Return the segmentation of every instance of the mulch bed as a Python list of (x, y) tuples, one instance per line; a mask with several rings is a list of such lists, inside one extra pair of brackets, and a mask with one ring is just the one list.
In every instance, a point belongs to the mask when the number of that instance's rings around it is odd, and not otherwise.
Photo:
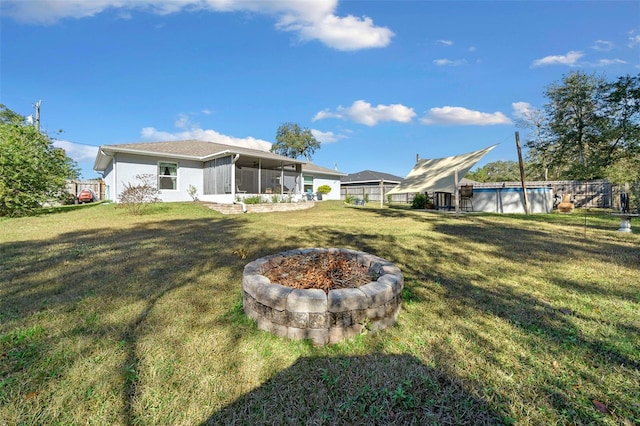
[(320, 289), (327, 293), (331, 290), (345, 288), (356, 288), (375, 280), (378, 278), (369, 273), (368, 268), (357, 263), (356, 258), (343, 253), (313, 253), (285, 256), (282, 262), (263, 273), (271, 282), (298, 289)]

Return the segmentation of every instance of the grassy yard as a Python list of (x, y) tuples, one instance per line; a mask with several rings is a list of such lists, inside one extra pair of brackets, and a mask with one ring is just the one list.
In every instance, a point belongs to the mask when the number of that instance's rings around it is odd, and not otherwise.
[[(594, 424), (611, 425), (640, 424), (640, 225), (636, 221), (633, 235), (616, 232), (619, 221), (604, 214), (541, 215), (531, 216), (466, 215), (459, 217), (394, 208), (350, 207), (338, 202), (324, 202), (307, 211), (224, 216), (199, 204), (161, 204), (138, 218), (108, 204), (81, 206), (35, 217), (0, 220), (0, 424), (114, 424), (167, 425), (224, 424)], [(316, 347), (305, 341), (288, 341), (260, 331), (242, 312), (241, 283), (243, 265), (256, 258), (297, 247), (343, 247), (366, 251), (394, 262), (405, 274), (403, 304), (397, 326), (332, 346)]]

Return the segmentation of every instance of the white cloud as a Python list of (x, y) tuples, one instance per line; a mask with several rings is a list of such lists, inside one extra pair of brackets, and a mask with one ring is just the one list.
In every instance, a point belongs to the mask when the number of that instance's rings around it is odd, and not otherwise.
[(614, 43), (609, 41), (601, 40), (597, 40), (592, 47), (592, 49), (599, 51), (609, 51), (613, 49), (614, 45)]
[(341, 115), (337, 113), (331, 112), (328, 110), (324, 110), (319, 112), (313, 117), (312, 121), (316, 121), (328, 118), (343, 118), (342, 115)]
[(393, 32), (385, 27), (376, 27), (371, 19), (367, 17), (359, 18), (350, 15), (346, 17), (338, 17), (334, 15), (328, 15), (318, 21), (308, 22), (297, 21), (292, 23), (285, 23), (281, 22), (276, 26), (283, 31), (296, 31), (301, 41), (309, 41), (317, 39), (326, 45), (337, 50), (350, 51), (368, 48), (381, 47), (387, 46), (390, 42)]
[(630, 34), (628, 47), (632, 48), (636, 46), (636, 45), (640, 45), (640, 35), (636, 35)]
[(338, 134), (334, 134), (336, 133), (330, 131), (326, 132), (321, 131), (316, 129), (311, 129), (311, 132), (315, 139), (324, 144), (336, 142), (341, 139), (348, 137), (346, 135)]
[(620, 64), (627, 64), (627, 62), (623, 60), (619, 59), (602, 59), (594, 63), (589, 65), (596, 66), (606, 66)]
[(190, 127), (197, 126), (197, 125), (191, 123), (190, 119), (187, 114), (181, 113), (180, 112), (177, 119), (174, 124), (175, 127), (181, 129), (186, 129)]
[(341, 17), (334, 14), (339, 0), (318, 0), (310, 1), (288, 0), (273, 1), (255, 0), (69, 0), (4, 0), (1, 7), (3, 15), (10, 16), (19, 21), (35, 23), (53, 23), (66, 18), (84, 18), (97, 15), (108, 9), (116, 9), (120, 15), (130, 18), (132, 10), (140, 10), (163, 15), (185, 11), (205, 10), (215, 12), (247, 11), (275, 16), (277, 21), (276, 28), (283, 31), (295, 32), (301, 41), (317, 40), (329, 47), (339, 50), (354, 50), (387, 46), (394, 34), (389, 28), (376, 26), (370, 18), (351, 16)]
[(531, 67), (535, 67), (551, 65), (564, 65), (573, 66), (577, 64), (578, 60), (584, 56), (583, 52), (577, 51), (571, 51), (564, 55), (560, 55), (548, 56), (534, 61)]
[(272, 145), (270, 142), (252, 137), (240, 138), (224, 135), (214, 130), (207, 130), (203, 129), (198, 125), (190, 122), (186, 115), (180, 114), (175, 124), (177, 128), (182, 129), (181, 131), (173, 132), (160, 131), (152, 127), (146, 127), (141, 130), (141, 137), (146, 140), (151, 141), (168, 141), (191, 140), (198, 140), (230, 145), (234, 145), (258, 150), (269, 151)]
[(526, 117), (531, 114), (531, 112), (535, 110), (535, 108), (530, 104), (526, 102), (515, 102), (511, 104), (514, 111), (514, 116), (521, 118), (522, 117)]
[(457, 66), (461, 65), (466, 64), (466, 60), (462, 59), (463, 60), (457, 60), (441, 59), (437, 59), (433, 61), (435, 65), (442, 66)]
[(99, 148), (95, 146), (74, 143), (69, 141), (61, 140), (54, 140), (53, 143), (54, 146), (64, 149), (68, 157), (72, 159), (77, 162), (90, 161), (94, 161), (96, 157)]
[(313, 121), (328, 118), (337, 118), (351, 121), (369, 126), (373, 126), (383, 121), (393, 121), (407, 123), (412, 121), (416, 114), (413, 109), (400, 104), (382, 105), (378, 105), (374, 107), (369, 103), (362, 100), (357, 100), (349, 107), (340, 106), (333, 112), (326, 110), (320, 111), (314, 116)]
[(450, 40), (446, 40), (442, 39), (441, 40), (437, 40), (437, 43), (442, 45), (449, 46), (453, 45), (454, 43), (454, 42)]
[(475, 111), (460, 107), (445, 106), (441, 108), (431, 108), (424, 117), (420, 119), (421, 124), (436, 125), (440, 124), (447, 125), (490, 125), (513, 124), (507, 116), (500, 112), (486, 113)]
[(198, 140), (230, 145), (235, 145), (258, 150), (269, 151), (272, 143), (251, 137), (242, 138), (238, 138), (221, 134), (213, 130), (207, 130), (196, 128), (180, 132), (174, 132), (174, 133), (158, 130), (152, 127), (146, 127), (141, 130), (141, 138), (151, 141), (167, 141), (190, 140)]

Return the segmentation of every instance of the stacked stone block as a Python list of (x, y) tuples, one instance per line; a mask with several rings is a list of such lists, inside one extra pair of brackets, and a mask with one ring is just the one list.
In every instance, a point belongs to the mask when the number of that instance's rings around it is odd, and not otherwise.
[[(247, 213), (260, 213), (281, 212), (301, 210), (311, 208), (315, 206), (315, 202), (307, 201), (308, 202), (286, 203), (270, 203), (250, 204), (246, 204)], [(206, 203), (208, 207), (223, 214), (243, 214), (242, 204)]]
[[(255, 260), (245, 266), (243, 277), (243, 304), (245, 313), (256, 321), (259, 329), (292, 339), (310, 339), (317, 345), (322, 345), (336, 343), (346, 338), (352, 338), (367, 328), (372, 331), (381, 330), (396, 323), (401, 306), (401, 297), (404, 281), (400, 269), (388, 261), (364, 252), (345, 249), (329, 248), (314, 248), (289, 251)], [(319, 289), (296, 289), (273, 283), (263, 274), (273, 267), (281, 263), (284, 257), (301, 254), (308, 254), (314, 252), (342, 253), (355, 257), (358, 263), (369, 268), (370, 273), (379, 278), (357, 288), (347, 288), (331, 290), (328, 294)]]

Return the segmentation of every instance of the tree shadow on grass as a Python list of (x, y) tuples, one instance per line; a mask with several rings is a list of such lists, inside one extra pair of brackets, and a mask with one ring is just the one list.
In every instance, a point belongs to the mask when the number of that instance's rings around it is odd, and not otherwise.
[[(563, 265), (567, 265), (574, 261), (592, 261), (608, 265), (613, 269), (619, 266), (640, 271), (640, 251), (630, 243), (617, 238), (617, 234), (602, 233), (592, 238), (584, 238), (580, 235), (567, 231), (561, 234), (541, 229), (528, 229), (516, 226), (497, 225), (478, 221), (468, 222), (436, 223), (432, 230), (442, 236), (442, 241), (456, 248), (457, 253), (466, 252), (461, 261), (473, 262), (477, 244), (491, 246), (493, 256), (508, 260), (514, 264), (536, 263), (548, 274), (550, 279), (560, 274)], [(608, 289), (605, 295), (628, 298), (633, 296), (624, 290)], [(589, 287), (588, 282), (583, 280), (585, 284), (579, 285), (578, 290), (584, 291)], [(589, 291), (596, 291), (595, 286)]]
[[(450, 322), (457, 324), (457, 331), (479, 347), (489, 348), (486, 358), (498, 371), (503, 363), (491, 354), (504, 352), (504, 348), (484, 337), (482, 325), (474, 323), (487, 315), (504, 320), (525, 337), (521, 343), (533, 353), (542, 350), (563, 358), (569, 354), (585, 366), (594, 366), (590, 371), (571, 371), (569, 375), (555, 374), (553, 370), (539, 370), (537, 379), (540, 395), (549, 394), (548, 401), (555, 411), (568, 422), (598, 422), (600, 413), (590, 405), (590, 399), (604, 398), (617, 409), (617, 420), (638, 418), (640, 407), (629, 402), (638, 391), (626, 395), (613, 387), (619, 371), (632, 378), (640, 369), (640, 360), (636, 336), (640, 335), (640, 329), (632, 316), (626, 315), (617, 320), (611, 307), (616, 303), (629, 309), (637, 309), (640, 294), (637, 280), (632, 278), (634, 271), (640, 272), (640, 256), (633, 236), (616, 234), (605, 227), (584, 238), (579, 224), (563, 224), (560, 228), (548, 226), (535, 227), (535, 221), (529, 217), (520, 227), (519, 222), (498, 224), (490, 217), (471, 215), (457, 219), (442, 216), (424, 215), (430, 219), (423, 239), (412, 246), (394, 246), (391, 241), (380, 245), (380, 239), (369, 246), (375, 247), (379, 255), (394, 261), (399, 260), (406, 284), (420, 301), (428, 301), (428, 295), (435, 290), (445, 298)], [(584, 273), (591, 268), (603, 268), (623, 271), (627, 281), (618, 284), (600, 271), (597, 280)], [(358, 213), (400, 219), (405, 213), (367, 210)], [(591, 394), (582, 394), (570, 381), (579, 379), (589, 384)], [(579, 262), (582, 266), (575, 269), (579, 276), (571, 275), (571, 262)], [(526, 284), (534, 281), (544, 283), (541, 289)], [(589, 401), (588, 405), (575, 404), (581, 398)], [(441, 361), (444, 367), (448, 361), (445, 356)]]
[[(609, 367), (626, 363), (625, 370), (638, 366), (638, 360), (617, 347), (613, 339), (596, 339), (583, 335), (572, 319), (578, 316), (528, 293), (517, 292), (508, 287), (488, 286), (501, 274), (513, 274), (524, 259), (549, 263), (543, 279), (555, 280), (554, 269), (562, 267), (567, 255), (583, 255), (608, 259), (610, 252), (626, 254), (612, 239), (583, 246), (567, 238), (550, 247), (548, 232), (505, 227), (496, 231), (481, 221), (457, 222), (435, 215), (412, 215), (430, 224), (435, 238), (410, 246), (392, 234), (344, 230), (332, 225), (302, 227), (298, 233), (282, 238), (274, 229), (247, 232), (246, 217), (161, 221), (137, 225), (127, 229), (91, 230), (63, 234), (51, 240), (1, 244), (3, 264), (0, 268), (0, 319), (19, 322), (40, 314), (73, 312), (79, 323), (70, 326), (67, 336), (90, 339), (108, 336), (108, 340), (121, 343), (127, 356), (121, 367), (123, 405), (121, 423), (128, 424), (140, 421), (133, 409), (133, 402), (139, 394), (137, 373), (142, 365), (137, 352), (142, 326), (153, 327), (148, 318), (165, 297), (209, 274), (222, 274), (214, 283), (203, 283), (211, 297), (229, 302), (229, 309), (216, 311), (217, 321), (235, 329), (230, 346), (258, 331), (249, 323), (241, 323), (240, 288), (242, 268), (252, 259), (298, 247), (345, 247), (369, 252), (399, 264), (405, 277), (404, 301), (426, 303), (420, 309), (430, 309), (423, 296), (437, 286), (442, 288), (452, 320), (464, 318), (472, 323), (481, 312), (508, 320), (530, 337), (532, 346), (540, 342), (552, 348), (564, 346), (581, 357), (591, 356), (597, 364)], [(371, 389), (377, 399), (369, 405), (393, 408), (394, 404), (409, 399), (403, 392), (418, 386), (416, 381), (406, 385), (401, 381), (377, 384), (374, 377), (360, 379), (334, 372), (327, 359), (305, 358), (274, 378), (275, 384), (294, 386), (298, 378), (320, 384), (334, 382), (333, 376), (357, 383), (353, 391), (331, 396), (332, 400), (348, 401), (347, 405), (334, 404), (337, 415), (362, 414), (363, 389)], [(419, 386), (427, 386), (432, 381), (445, 380), (444, 389), (450, 389), (451, 401), (438, 401), (446, 407), (464, 407), (469, 398), (483, 408), (487, 404), (454, 387), (459, 381), (447, 365), (449, 347), (444, 346), (437, 370), (408, 361), (418, 373), (431, 378)], [(497, 271), (485, 269), (472, 278), (468, 272), (479, 245), (488, 245), (493, 260), (508, 259)], [(579, 292), (590, 291), (610, 297), (627, 298), (635, 296), (626, 289), (600, 289), (583, 280), (556, 280), (557, 284)], [(250, 394), (240, 399), (250, 405), (261, 399), (271, 408), (272, 399), (281, 402), (278, 392), (293, 397), (285, 388), (261, 386), (255, 397)], [(102, 321), (110, 307), (136, 306), (135, 314), (117, 323)], [(557, 411), (573, 409), (570, 395), (560, 384), (549, 390), (560, 397), (552, 399)], [(43, 337), (36, 346), (16, 344), (27, 357), (32, 353), (45, 352), (52, 342)], [(85, 302), (94, 298), (104, 302), (104, 309), (84, 314)], [(466, 332), (473, 341), (490, 344), (471, 326)], [(384, 363), (381, 370), (391, 376), (412, 379), (397, 369), (385, 370)], [(359, 370), (369, 371), (381, 361), (372, 359), (361, 364)], [(24, 367), (14, 363), (2, 375), (14, 376)], [(244, 260), (234, 250), (249, 247), (251, 256)], [(594, 419), (589, 413), (580, 413), (574, 420), (588, 422)], [(629, 334), (638, 330), (634, 324), (626, 324), (620, 331)], [(307, 405), (295, 398), (288, 402), (309, 410)], [(211, 416), (210, 423), (223, 418), (224, 410)], [(321, 375), (308, 376), (316, 363)], [(466, 386), (478, 387), (467, 378), (460, 377)], [(63, 371), (56, 371), (51, 380), (63, 377)], [(230, 414), (242, 406), (227, 406)], [(47, 331), (33, 330), (38, 335), (47, 336)], [(598, 378), (589, 376), (584, 379), (596, 383)], [(370, 415), (381, 416), (377, 407)], [(70, 369), (71, 361), (60, 367)], [(453, 247), (457, 255), (450, 256)]]
[[(432, 229), (441, 243), (424, 249), (443, 261), (433, 263), (432, 268), (421, 276), (426, 280), (435, 282), (443, 288), (456, 317), (475, 318), (480, 311), (501, 318), (520, 330), (526, 336), (524, 342), (532, 348), (543, 346), (549, 354), (555, 353), (562, 357), (568, 353), (590, 366), (598, 366), (591, 371), (579, 373), (585, 381), (597, 387), (610, 386), (601, 384), (605, 375), (615, 376), (617, 370), (624, 370), (631, 378), (640, 368), (640, 358), (637, 344), (633, 343), (640, 330), (636, 323), (622, 321), (596, 314), (599, 301), (606, 302), (617, 300), (632, 307), (638, 300), (638, 283), (625, 282), (618, 286), (611, 282), (595, 282), (588, 276), (571, 276), (565, 273), (568, 261), (574, 259), (599, 265), (608, 264), (614, 269), (640, 270), (637, 249), (611, 236), (595, 240), (584, 240), (567, 235), (551, 240), (549, 231), (506, 226), (497, 228), (478, 223), (461, 222), (437, 223)], [(578, 398), (590, 399), (568, 386), (563, 375), (555, 377), (547, 372), (540, 377), (539, 394), (549, 394), (548, 402), (570, 422), (596, 422), (600, 414), (574, 402)], [(625, 402), (626, 396), (615, 394), (616, 389), (610, 389), (607, 397), (611, 406), (617, 406), (617, 419), (636, 418), (640, 413), (637, 406)], [(534, 270), (538, 280), (549, 284), (549, 288), (541, 291), (533, 287), (527, 288), (528, 276), (520, 271), (522, 265), (538, 263)], [(561, 296), (575, 296), (592, 301), (594, 311), (583, 309), (581, 313)], [(489, 257), (496, 260), (495, 267), (473, 265), (477, 262), (476, 255), (486, 249)], [(474, 327), (469, 327), (464, 334), (479, 342), (482, 338)], [(449, 246), (455, 255), (445, 256)], [(612, 331), (605, 332), (591, 331), (605, 328)], [(592, 399), (606, 397), (591, 394)], [(495, 353), (502, 348), (495, 347)]]
[[(244, 233), (244, 221), (241, 217), (231, 220), (226, 219), (166, 220), (141, 224), (125, 229), (92, 229), (65, 233), (51, 239), (13, 242), (1, 244), (3, 264), (0, 270), (0, 319), (20, 324), (29, 323), (38, 318), (56, 318), (66, 316), (74, 320), (63, 329), (48, 329), (47, 322), (39, 320), (42, 325), (34, 328), (36, 336), (29, 339), (17, 338), (23, 331), (9, 332), (0, 349), (10, 355), (0, 366), (0, 375), (10, 378), (35, 372), (52, 380), (64, 377), (66, 371), (83, 357), (80, 353), (67, 352), (64, 361), (55, 366), (49, 360), (46, 367), (41, 367), (43, 360), (56, 358), (53, 348), (61, 336), (76, 341), (116, 341), (127, 354), (121, 368), (123, 407), (122, 424), (135, 423), (133, 405), (138, 389), (140, 361), (137, 351), (140, 328), (159, 302), (167, 295), (200, 280), (202, 276), (224, 274), (229, 277), (229, 281), (207, 283), (211, 297), (226, 300), (241, 299), (240, 287), (242, 268), (247, 262), (238, 249), (253, 246), (257, 236)], [(264, 238), (259, 249), (281, 251), (280, 243)], [(110, 321), (115, 309), (136, 312)], [(20, 383), (20, 378), (6, 383)]]
[[(35, 318), (70, 318), (72, 322), (63, 329), (49, 330), (44, 320), (42, 330), (36, 329), (34, 339), (11, 342), (8, 338), (2, 350), (20, 357), (15, 363), (11, 359), (2, 366), (2, 374), (8, 377), (18, 377), (44, 368), (49, 370), (36, 373), (49, 377), (51, 381), (64, 378), (69, 370), (87, 354), (68, 352), (58, 365), (42, 367), (44, 359), (56, 358), (53, 349), (59, 336), (76, 341), (116, 342), (126, 354), (119, 373), (122, 383), (123, 410), (120, 421), (124, 424), (136, 423), (134, 403), (139, 394), (141, 361), (138, 349), (142, 329), (153, 329), (156, 320), (149, 320), (158, 305), (169, 295), (209, 275), (224, 275), (223, 281), (205, 283), (212, 299), (227, 300), (229, 309), (215, 312), (214, 325), (222, 325), (235, 330), (228, 344), (231, 348), (250, 334), (258, 332), (254, 325), (245, 320), (241, 307), (241, 276), (244, 265), (256, 258), (299, 247), (352, 247), (360, 250), (376, 252), (376, 247), (392, 247), (396, 241), (371, 234), (342, 232), (328, 227), (306, 226), (300, 234), (280, 238), (268, 229), (259, 231), (247, 226), (247, 219), (242, 217), (179, 220), (164, 220), (147, 222), (125, 228), (89, 229), (64, 233), (54, 238), (6, 243), (1, 245), (3, 265), (0, 269), (0, 319), (21, 324), (30, 322)], [(130, 308), (136, 313), (107, 321), (118, 310)], [(202, 301), (192, 300), (194, 306)]]
[(364, 356), (330, 357), (310, 357), (300, 358), (291, 366), (275, 375), (259, 387), (219, 410), (206, 420), (202, 425), (238, 424), (255, 425), (296, 425), (303, 424), (326, 425), (378, 424), (417, 425), (437, 424), (444, 425), (472, 424), (477, 425), (502, 423), (497, 414), (483, 401), (469, 394), (460, 381), (424, 364), (418, 359), (410, 355), (371, 354)]

